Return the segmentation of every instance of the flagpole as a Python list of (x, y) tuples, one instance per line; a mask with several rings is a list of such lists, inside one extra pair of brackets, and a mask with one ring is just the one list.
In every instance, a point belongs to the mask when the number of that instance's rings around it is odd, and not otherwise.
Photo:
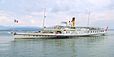
[(45, 20), (46, 16), (45, 11), (46, 13), (46, 8), (44, 8), (44, 13), (43, 24), (43, 30), (45, 27)]
[(14, 26), (13, 30), (14, 36), (16, 33), (15, 26), (18, 22), (18, 20), (14, 19), (14, 24), (13, 28)]

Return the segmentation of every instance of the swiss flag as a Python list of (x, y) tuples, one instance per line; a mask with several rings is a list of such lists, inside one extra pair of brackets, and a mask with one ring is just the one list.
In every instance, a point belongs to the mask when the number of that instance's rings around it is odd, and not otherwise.
[(108, 29), (108, 27), (106, 27), (105, 31), (109, 30)]
[(18, 20), (14, 20), (15, 23), (18, 23)]

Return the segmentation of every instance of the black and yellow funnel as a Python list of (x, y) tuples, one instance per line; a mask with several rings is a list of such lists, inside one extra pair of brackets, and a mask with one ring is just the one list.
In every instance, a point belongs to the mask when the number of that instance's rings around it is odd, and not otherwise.
[(71, 22), (72, 22), (71, 28), (75, 29), (75, 17), (73, 17)]

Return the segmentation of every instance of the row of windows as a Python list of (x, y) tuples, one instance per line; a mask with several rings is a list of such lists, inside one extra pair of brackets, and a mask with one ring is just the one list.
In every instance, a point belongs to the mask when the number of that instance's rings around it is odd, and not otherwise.
[(88, 31), (88, 33), (94, 33), (103, 32), (105, 31)]
[(48, 35), (22, 35), (26, 37), (27, 36), (39, 37), (51, 37)]
[(78, 32), (79, 34), (86, 33), (94, 33), (105, 32), (103, 31), (99, 31), (95, 30), (97, 31), (82, 31)]

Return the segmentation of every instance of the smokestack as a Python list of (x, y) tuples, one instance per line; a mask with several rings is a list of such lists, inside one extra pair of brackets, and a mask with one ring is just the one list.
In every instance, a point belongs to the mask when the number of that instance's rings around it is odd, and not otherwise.
[(72, 21), (72, 28), (76, 29), (75, 28), (75, 17), (73, 17), (71, 23)]

